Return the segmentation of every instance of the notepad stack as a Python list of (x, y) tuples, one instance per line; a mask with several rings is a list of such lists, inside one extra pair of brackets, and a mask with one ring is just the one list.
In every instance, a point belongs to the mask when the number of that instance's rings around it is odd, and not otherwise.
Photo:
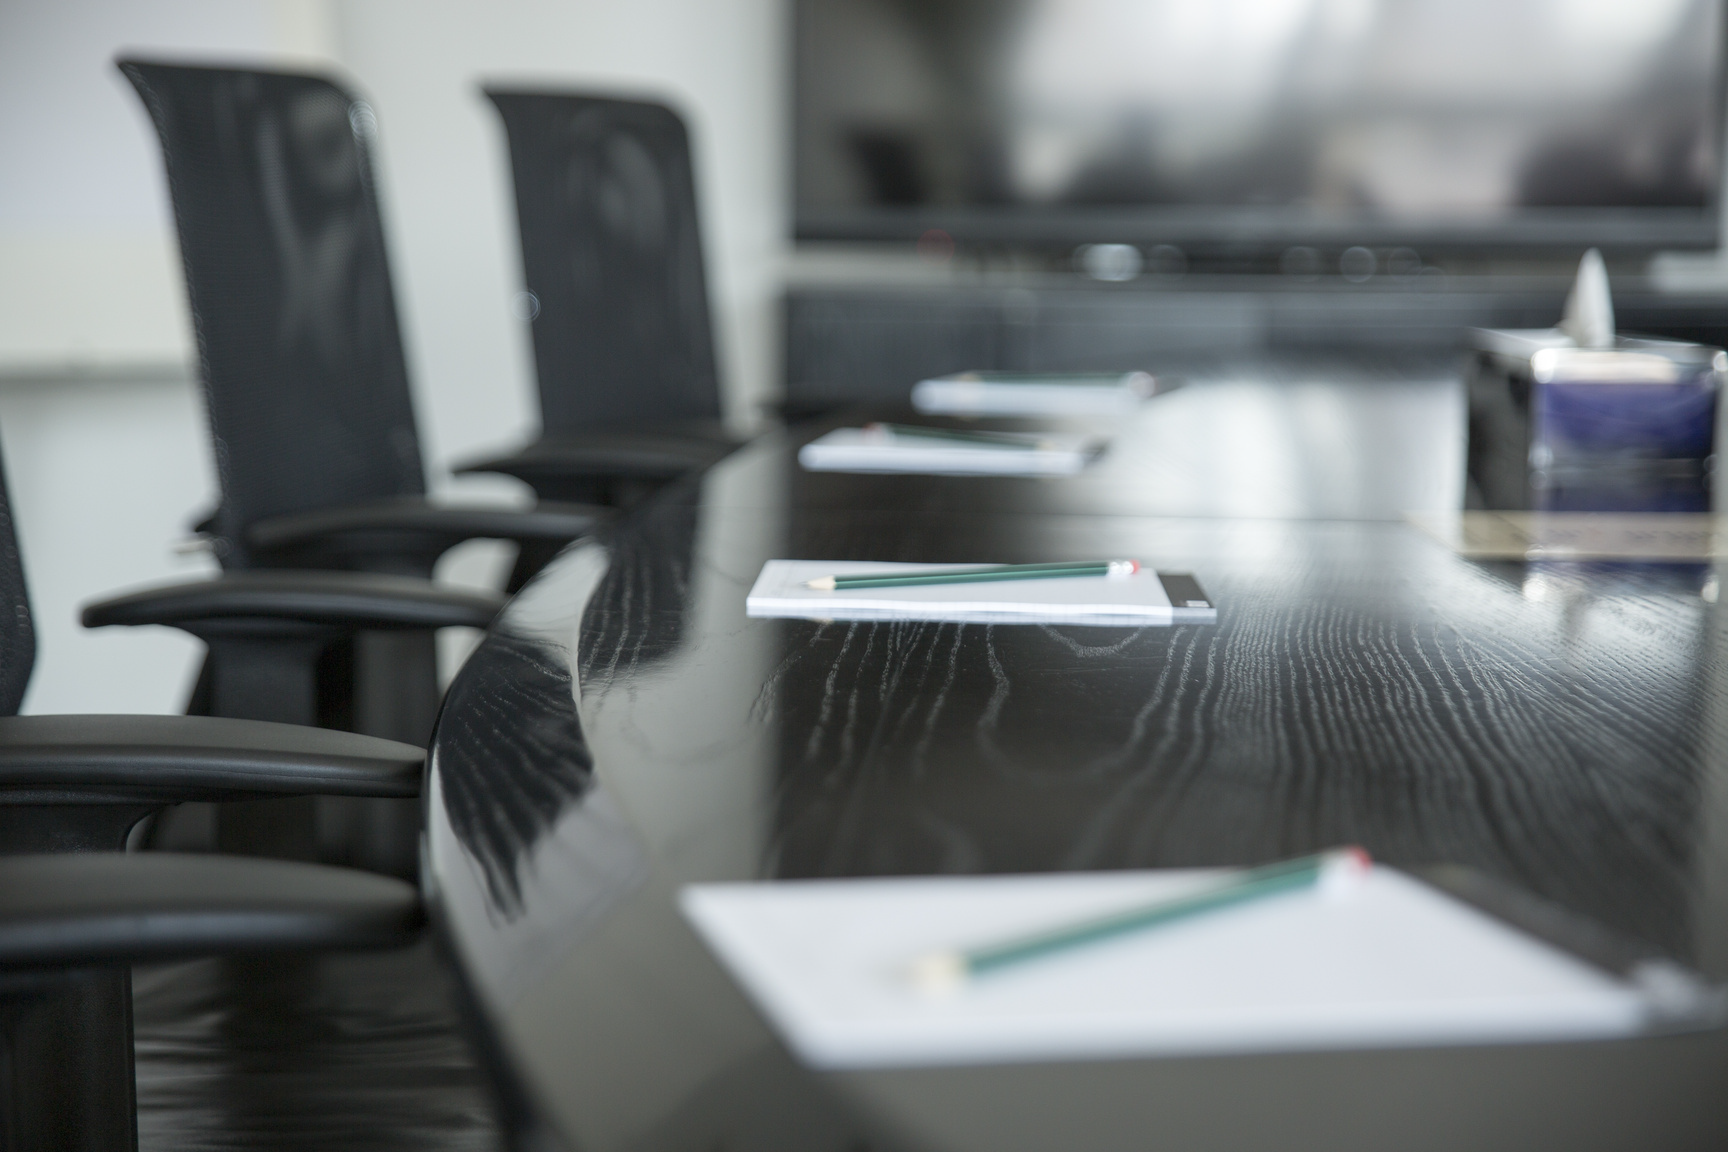
[(1205, 890), (1229, 874), (1187, 871), (915, 878), (694, 885), (681, 892), (681, 907), (705, 941), (808, 1065), (837, 1068), (1600, 1039), (1716, 1025), (1722, 1009), (1720, 994), (1673, 964), (1623, 976), (1392, 868), (1375, 867), (1345, 894), (1312, 888), (1283, 897), (1246, 903), (1156, 931), (1114, 935), (1089, 947), (1066, 949), (936, 993), (915, 978), (914, 963), (934, 950), (1021, 934)]
[(1130, 627), (1214, 623), (1218, 613), (1196, 580), (1188, 574), (1153, 572), (1140, 567), (1130, 576), (1081, 575), (1039, 579), (905, 584), (901, 586), (818, 588), (811, 585), (833, 577), (885, 574), (913, 577), (926, 572), (953, 572), (967, 566), (987, 574), (998, 565), (964, 566), (871, 562), (769, 560), (745, 600), (747, 616), (844, 620), (914, 620), (995, 623), (1064, 623)]

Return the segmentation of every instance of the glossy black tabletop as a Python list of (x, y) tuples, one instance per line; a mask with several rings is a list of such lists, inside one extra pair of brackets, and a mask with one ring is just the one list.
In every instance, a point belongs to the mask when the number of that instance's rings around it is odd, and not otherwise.
[[(452, 685), (433, 748), (427, 862), (441, 921), (496, 1049), (549, 1131), (575, 1149), (1671, 1148), (1728, 1144), (1728, 1041), (1717, 1033), (1606, 1043), (1125, 1060), (817, 1073), (799, 1066), (677, 913), (677, 889), (695, 881), (1253, 864), (1350, 841), (1395, 865), (1466, 863), (1728, 978), (1728, 639), (1709, 569), (1678, 565), (1487, 565), (1459, 559), (1400, 520), (1399, 512), (1457, 507), (1462, 472), (1463, 404), (1447, 363), (1393, 369), (1253, 366), (1207, 374), (1113, 425), (1110, 453), (1087, 475), (1061, 480), (815, 475), (798, 469), (795, 448), (821, 428), (765, 437), (597, 540), (570, 549), (519, 596)], [(1217, 625), (1142, 628), (747, 620), (743, 597), (767, 558), (1007, 562), (1127, 555), (1197, 576), (1220, 609)]]

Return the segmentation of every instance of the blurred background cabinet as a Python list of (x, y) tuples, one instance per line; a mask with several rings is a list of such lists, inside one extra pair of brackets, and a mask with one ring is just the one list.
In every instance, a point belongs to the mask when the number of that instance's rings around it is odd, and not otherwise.
[[(1432, 288), (1421, 282), (1352, 287), (1217, 282), (1189, 287), (1089, 287), (1077, 276), (1065, 282), (982, 286), (904, 286), (807, 283), (790, 288), (785, 297), (785, 373), (787, 410), (797, 414), (862, 401), (902, 401), (918, 379), (968, 369), (1051, 371), (1124, 369), (1181, 370), (1205, 361), (1254, 353), (1434, 359), (1461, 356), (1460, 330), (1469, 327), (1543, 328), (1560, 316), (1567, 286), (1562, 280), (1498, 287)], [(1720, 345), (1728, 342), (1728, 295), (1661, 292), (1635, 284), (1615, 294), (1621, 330)]]

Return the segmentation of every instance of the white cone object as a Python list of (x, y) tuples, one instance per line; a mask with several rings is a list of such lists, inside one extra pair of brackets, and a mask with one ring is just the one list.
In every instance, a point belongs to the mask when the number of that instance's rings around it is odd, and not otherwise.
[(1598, 249), (1592, 248), (1582, 258), (1574, 284), (1565, 306), (1564, 315), (1559, 327), (1578, 347), (1588, 349), (1609, 349), (1615, 345), (1615, 324), (1611, 294), (1605, 264)]

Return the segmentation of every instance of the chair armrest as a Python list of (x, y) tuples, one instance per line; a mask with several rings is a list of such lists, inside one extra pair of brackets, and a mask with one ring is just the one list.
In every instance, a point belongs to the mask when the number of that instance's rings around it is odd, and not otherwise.
[(419, 795), (425, 752), (411, 745), (357, 734), (288, 724), (194, 716), (118, 715), (43, 715), (0, 718), (0, 803), (7, 792), (38, 791), (131, 795), (167, 801), (230, 799), (246, 795), (322, 795), (408, 798)]
[(310, 550), (337, 554), (387, 556), (395, 553), (436, 555), (465, 540), (490, 538), (515, 541), (567, 542), (588, 534), (613, 514), (607, 509), (586, 505), (543, 502), (531, 509), (433, 505), (418, 497), (399, 497), (254, 521), (246, 531), (246, 545), (265, 554)]
[(738, 446), (738, 442), (719, 433), (689, 434), (634, 432), (598, 432), (587, 434), (543, 438), (510, 454), (474, 460), (454, 469), (459, 473), (489, 472), (510, 475), (533, 485), (537, 480), (586, 477), (668, 480), (710, 467)]
[(494, 594), (447, 587), (416, 578), (369, 573), (286, 570), (260, 570), (147, 588), (85, 606), (80, 617), (85, 627), (171, 625), (198, 631), (200, 626), (225, 625), (245, 626), (248, 622), (281, 621), (356, 629), (433, 629), (454, 626), (486, 628), (505, 602)]
[(248, 857), (104, 852), (0, 857), (0, 969), (76, 966), (271, 950), (388, 948), (406, 945), (417, 937), (425, 921), (418, 891), (399, 880), (357, 870)]

